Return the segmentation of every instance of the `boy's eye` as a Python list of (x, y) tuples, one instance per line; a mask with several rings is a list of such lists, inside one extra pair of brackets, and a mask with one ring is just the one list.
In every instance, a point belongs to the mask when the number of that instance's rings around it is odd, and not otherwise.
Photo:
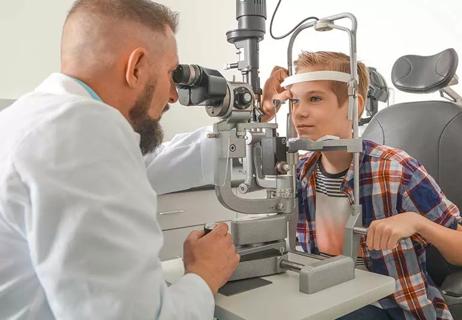
[(309, 98), (310, 102), (318, 102), (322, 100), (322, 98), (318, 96), (313, 96)]

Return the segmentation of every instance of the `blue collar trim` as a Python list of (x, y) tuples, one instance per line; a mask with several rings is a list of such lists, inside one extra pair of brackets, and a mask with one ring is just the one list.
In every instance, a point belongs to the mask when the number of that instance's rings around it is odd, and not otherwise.
[(98, 101), (103, 102), (103, 101), (93, 89), (84, 82), (78, 79), (75, 79), (87, 92), (93, 99)]

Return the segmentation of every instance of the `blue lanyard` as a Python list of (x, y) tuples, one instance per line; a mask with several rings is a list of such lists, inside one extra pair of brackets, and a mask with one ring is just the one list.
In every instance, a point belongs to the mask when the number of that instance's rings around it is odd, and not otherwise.
[(78, 79), (73, 78), (87, 91), (87, 92), (93, 99), (98, 101), (103, 102), (101, 98), (99, 97), (95, 91), (84, 82)]

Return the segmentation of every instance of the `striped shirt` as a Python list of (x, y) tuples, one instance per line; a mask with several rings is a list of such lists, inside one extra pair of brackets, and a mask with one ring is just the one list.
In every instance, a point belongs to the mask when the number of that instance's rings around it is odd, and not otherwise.
[(342, 254), (343, 242), (345, 226), (348, 218), (351, 213), (351, 207), (347, 195), (341, 191), (341, 184), (348, 170), (335, 174), (331, 174), (325, 171), (321, 161), (319, 161), (316, 170), (316, 213), (317, 241), (320, 252), (330, 255), (338, 255)]
[(336, 174), (332, 174), (325, 171), (321, 162), (319, 160), (316, 170), (317, 177), (316, 184), (316, 191), (324, 194), (330, 197), (347, 197), (341, 190), (341, 185), (346, 174), (348, 170)]
[[(362, 223), (367, 227), (373, 221), (408, 211), (418, 212), (435, 223), (454, 229), (461, 218), (458, 208), (446, 198), (441, 189), (418, 161), (403, 151), (364, 140), (360, 161), (360, 203), (362, 207)], [(368, 250), (364, 236), (361, 241), (361, 252), (368, 270), (396, 278), (395, 293), (379, 301), (382, 308), (390, 310), (395, 308), (393, 319), (453, 319), (442, 296), (426, 273), (426, 251), (427, 241), (417, 234), (409, 238), (400, 241), (397, 248), (392, 250)], [(307, 152), (297, 165), (297, 188), (299, 207), (299, 218), (297, 228), (297, 238), (303, 250), (310, 253), (319, 254), (316, 224), (316, 165), (320, 158), (320, 152)], [(353, 167), (351, 166), (342, 182), (341, 189), (348, 197), (351, 204), (353, 200)]]

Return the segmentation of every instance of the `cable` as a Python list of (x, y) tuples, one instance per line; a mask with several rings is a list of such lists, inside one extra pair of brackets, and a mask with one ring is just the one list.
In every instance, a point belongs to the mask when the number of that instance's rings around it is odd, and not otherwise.
[(294, 31), (301, 25), (305, 22), (309, 20), (319, 20), (317, 17), (313, 16), (308, 17), (299, 22), (298, 24), (287, 33), (281, 36), (275, 36), (273, 33), (273, 24), (275, 16), (280, 5), (282, 1), (283, 0), (279, 0), (275, 9), (272, 16), (270, 23), (270, 34), (273, 39), (278, 40), (282, 39), (286, 37), (292, 33)]

